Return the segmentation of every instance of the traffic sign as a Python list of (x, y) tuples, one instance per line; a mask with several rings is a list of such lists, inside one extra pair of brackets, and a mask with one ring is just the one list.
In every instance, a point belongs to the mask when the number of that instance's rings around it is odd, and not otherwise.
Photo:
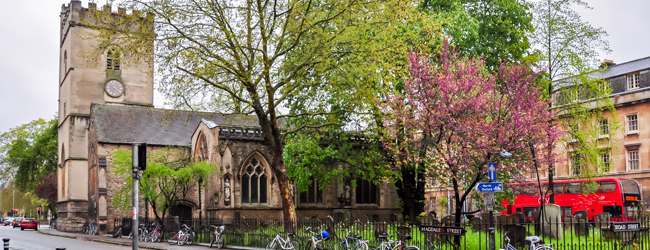
[(502, 192), (503, 190), (503, 183), (501, 182), (491, 182), (489, 183), (480, 183), (476, 186), (476, 190), (479, 192)]
[(489, 181), (496, 181), (497, 179), (497, 177), (496, 164), (492, 162), (488, 162), (488, 177)]

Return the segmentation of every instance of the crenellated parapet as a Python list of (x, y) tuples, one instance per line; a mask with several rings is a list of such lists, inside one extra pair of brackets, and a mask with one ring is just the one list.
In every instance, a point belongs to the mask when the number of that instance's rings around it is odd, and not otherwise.
[(68, 33), (70, 27), (77, 26), (99, 25), (103, 22), (98, 22), (98, 14), (102, 16), (101, 19), (104, 21), (110, 17), (116, 20), (121, 20), (125, 18), (130, 18), (137, 17), (143, 20), (147, 20), (152, 23), (154, 14), (150, 13), (143, 15), (142, 11), (135, 10), (128, 14), (126, 8), (118, 8), (117, 12), (113, 12), (112, 5), (109, 4), (103, 5), (99, 11), (96, 3), (89, 3), (87, 8), (84, 8), (79, 0), (71, 0), (70, 4), (63, 4), (61, 8), (60, 21), (61, 19), (60, 28), (60, 40), (62, 44)]

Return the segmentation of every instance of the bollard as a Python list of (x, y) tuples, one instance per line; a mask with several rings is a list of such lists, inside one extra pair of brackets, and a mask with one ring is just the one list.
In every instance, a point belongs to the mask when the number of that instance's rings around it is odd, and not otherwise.
[(66, 250), (66, 248), (64, 247), (58, 247), (54, 249), (58, 250)]
[(8, 238), (3, 238), (4, 246), (4, 250), (9, 250), (9, 243), (10, 239)]

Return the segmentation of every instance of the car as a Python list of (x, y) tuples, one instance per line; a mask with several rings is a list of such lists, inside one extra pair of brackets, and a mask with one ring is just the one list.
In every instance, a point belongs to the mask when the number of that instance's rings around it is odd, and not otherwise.
[(13, 228), (20, 227), (22, 219), (24, 218), (20, 217), (15, 217), (13, 223), (12, 221)]
[(3, 222), (3, 226), (13, 225), (12, 224), (12, 223), (14, 219), (15, 218), (9, 217), (7, 219), (6, 217), (4, 221)]
[(33, 218), (24, 218), (22, 221), (20, 226), (21, 230), (29, 229), (33, 229), (37, 231), (38, 231), (37, 226), (38, 226), (38, 222)]

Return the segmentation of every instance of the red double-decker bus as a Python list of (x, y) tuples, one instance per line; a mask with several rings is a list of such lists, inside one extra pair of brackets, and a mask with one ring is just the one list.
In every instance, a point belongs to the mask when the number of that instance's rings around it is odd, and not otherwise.
[[(605, 213), (611, 214), (612, 220), (623, 220), (638, 215), (642, 207), (641, 204), (642, 198), (639, 185), (635, 180), (624, 178), (596, 178), (587, 180), (560, 180), (554, 181), (553, 193), (555, 194), (555, 203), (561, 207), (562, 216), (573, 215), (576, 211), (587, 210), (589, 220), (593, 221), (596, 214)], [(520, 212), (528, 219), (532, 219), (532, 212), (538, 210), (542, 203), (537, 182), (528, 182), (526, 183), (519, 183), (509, 184), (515, 196), (514, 204), (511, 205), (505, 198), (502, 206), (506, 209), (501, 214), (509, 214)], [(542, 191), (546, 194), (548, 190), (548, 182), (542, 182)], [(549, 199), (547, 194), (544, 204), (549, 204)]]

